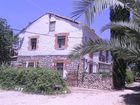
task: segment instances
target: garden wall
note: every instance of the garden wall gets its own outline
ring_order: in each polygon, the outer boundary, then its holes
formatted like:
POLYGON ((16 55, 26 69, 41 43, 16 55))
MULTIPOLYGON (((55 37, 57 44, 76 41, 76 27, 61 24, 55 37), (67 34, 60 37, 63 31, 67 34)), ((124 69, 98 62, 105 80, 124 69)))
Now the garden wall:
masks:
POLYGON ((97 89, 101 89, 108 90, 112 89, 113 84, 112 81, 112 76, 109 74, 94 74, 82 73, 78 74, 78 78, 76 78, 77 73, 76 75, 76 73, 72 73, 68 75, 67 82, 69 86, 76 86, 86 88, 97 89))
POLYGON ((111 75, 103 74, 90 74, 84 73, 86 74, 80 74, 80 80, 78 84, 79 87, 90 88, 92 88, 97 89, 95 88, 100 89, 112 89, 113 84, 112 83, 112 76, 111 75))

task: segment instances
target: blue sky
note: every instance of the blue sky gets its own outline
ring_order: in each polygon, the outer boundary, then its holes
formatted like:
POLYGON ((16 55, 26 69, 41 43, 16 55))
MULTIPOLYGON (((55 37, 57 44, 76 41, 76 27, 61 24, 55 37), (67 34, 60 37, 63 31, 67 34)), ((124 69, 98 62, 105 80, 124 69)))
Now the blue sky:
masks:
MULTIPOLYGON (((25 27, 29 22, 31 22, 42 15, 43 14, 48 12, 52 12, 69 18, 71 17, 71 13, 74 9, 73 8, 73 1, 75 0, 1 0, 0 7, 0 17, 3 18, 7 19, 8 24, 12 27, 11 28, 21 29, 25 27)), ((108 23, 109 23, 109 11, 107 10, 95 18, 94 22, 92 23, 92 27, 90 28, 94 28, 94 29, 98 35, 105 39, 109 38, 109 31, 103 32, 105 33, 100 33, 100 31, 101 27, 108 23)))

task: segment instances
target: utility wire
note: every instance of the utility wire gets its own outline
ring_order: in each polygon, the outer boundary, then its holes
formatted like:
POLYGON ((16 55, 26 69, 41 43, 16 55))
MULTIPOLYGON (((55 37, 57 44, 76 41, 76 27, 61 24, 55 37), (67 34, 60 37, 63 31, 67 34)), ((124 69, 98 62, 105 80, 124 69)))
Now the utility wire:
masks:
MULTIPOLYGON (((12 28, 12 30, 20 32, 23 31, 25 33, 33 34, 37 34, 46 36, 50 37, 54 37, 56 36, 52 36, 48 35, 48 33, 45 34, 41 33, 32 32, 28 31, 24 31, 19 29, 12 28)), ((24 0, 27 2, 39 9, 39 10, 44 11, 41 7, 36 4, 31 0, 24 0)), ((83 37, 67 37, 70 38, 74 38, 77 39, 75 38, 79 39, 83 37)), ((78 30, 74 31, 70 31, 67 33, 76 32, 80 31, 78 30)), ((77 34, 78 34, 79 33, 77 33, 77 34)))
POLYGON ((31 0, 25 0, 26 2, 32 5, 37 8, 41 11, 44 12, 44 9, 43 9, 38 5, 31 0))
MULTIPOLYGON (((47 34, 33 32, 27 31, 23 31, 23 33, 35 34, 42 35, 50 37, 54 37, 56 36, 51 36, 46 33, 47 34)), ((20 32, 21 31, 23 30, 12 28, 12 30, 20 32)), ((70 31, 67 33, 76 32, 80 30, 76 30, 74 31, 70 31)), ((81 37, 67 37, 70 38, 76 38, 74 39, 79 38, 83 38, 81 37)))

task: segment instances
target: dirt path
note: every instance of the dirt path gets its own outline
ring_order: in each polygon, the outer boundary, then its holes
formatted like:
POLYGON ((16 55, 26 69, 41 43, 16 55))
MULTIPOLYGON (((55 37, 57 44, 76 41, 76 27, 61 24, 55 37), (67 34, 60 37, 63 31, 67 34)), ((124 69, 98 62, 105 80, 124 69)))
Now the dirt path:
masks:
POLYGON ((136 85, 134 89, 134 86, 125 90, 121 91, 105 91, 93 89, 72 88, 71 89, 72 93, 63 95, 51 96, 37 95, 27 94, 20 92, 12 91, 8 91, 0 90, 0 105, 140 105, 140 92, 137 86, 138 84, 133 84, 136 85))

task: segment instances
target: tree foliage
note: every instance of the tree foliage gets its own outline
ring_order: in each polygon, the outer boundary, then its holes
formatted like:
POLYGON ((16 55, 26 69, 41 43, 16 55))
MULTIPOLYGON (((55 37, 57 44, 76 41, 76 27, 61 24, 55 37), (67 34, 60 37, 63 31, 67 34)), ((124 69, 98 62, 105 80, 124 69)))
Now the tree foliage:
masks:
POLYGON ((14 41, 13 33, 8 24, 7 25, 7 21, 4 19, 0 18, 0 64, 7 62, 9 62, 10 58, 10 52, 12 48, 12 46, 15 40, 14 41))
MULTIPOLYGON (((113 82, 114 88, 119 89, 123 89, 125 86, 125 80, 126 74, 127 62, 121 57, 122 56, 118 57, 118 54, 115 54, 112 50, 111 54, 112 54, 113 65, 112 70, 113 68, 113 82)), ((111 7, 110 10, 110 20, 111 22, 124 21, 129 21, 130 19, 130 12, 125 8, 120 7, 122 6, 114 6, 116 7, 111 7)), ((125 40, 126 40, 125 33, 125 29, 124 29, 118 28, 120 29, 111 29, 111 41, 112 39, 116 39, 120 40, 118 41, 120 44, 121 47, 122 45, 122 41, 125 40)))

